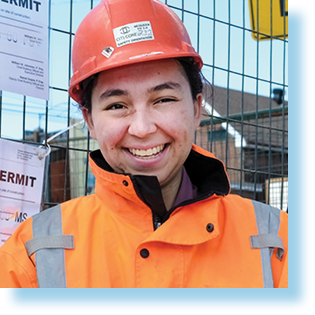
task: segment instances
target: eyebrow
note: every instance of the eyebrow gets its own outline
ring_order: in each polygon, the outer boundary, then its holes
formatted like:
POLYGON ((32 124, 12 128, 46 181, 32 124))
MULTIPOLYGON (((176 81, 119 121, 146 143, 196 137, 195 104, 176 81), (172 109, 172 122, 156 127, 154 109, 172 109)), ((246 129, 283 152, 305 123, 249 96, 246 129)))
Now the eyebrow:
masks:
POLYGON ((100 99, 101 97, 101 99, 110 97, 115 96, 124 96, 128 95, 128 92, 124 90, 118 89, 111 89, 109 90, 108 90, 101 94, 100 99))
POLYGON ((177 89, 181 90, 181 85, 178 83, 170 81, 171 82, 166 82, 158 85, 148 90, 149 93, 154 92, 160 91, 166 89, 173 89, 171 90, 177 89))

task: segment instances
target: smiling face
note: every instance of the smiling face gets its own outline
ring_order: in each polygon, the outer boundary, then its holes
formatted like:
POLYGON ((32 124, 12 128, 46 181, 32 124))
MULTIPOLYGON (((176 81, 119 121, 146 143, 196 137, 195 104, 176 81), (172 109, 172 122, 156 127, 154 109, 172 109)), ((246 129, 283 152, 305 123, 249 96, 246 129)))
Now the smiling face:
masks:
POLYGON ((202 97, 199 93, 196 100, 192 99, 190 87, 184 71, 179 62, 173 59, 168 59, 130 65, 112 69, 100 73, 92 93, 92 109, 90 114, 87 109, 82 108, 83 114, 92 137, 98 141, 102 153, 105 159, 115 172, 124 174, 129 173, 136 175, 156 175, 162 188, 180 185, 182 167, 191 149, 194 138, 194 131, 199 126, 202 97))

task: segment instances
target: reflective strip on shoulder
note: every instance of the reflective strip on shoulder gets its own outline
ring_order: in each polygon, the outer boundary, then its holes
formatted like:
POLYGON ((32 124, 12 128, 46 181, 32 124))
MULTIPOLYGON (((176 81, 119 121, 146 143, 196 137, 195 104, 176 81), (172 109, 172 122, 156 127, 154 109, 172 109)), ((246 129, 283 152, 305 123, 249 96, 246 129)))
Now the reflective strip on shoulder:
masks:
POLYGON ((261 256, 263 275, 264 287, 271 288, 273 287, 273 281, 271 265, 271 258, 274 248, 278 248, 277 256, 281 261, 284 251, 284 250, 281 238, 277 235, 280 225, 280 210, 271 206, 252 200, 254 207, 258 232, 258 235, 250 236, 250 239, 252 248, 257 248, 261 250, 261 256))
POLYGON ((29 240, 25 245, 29 255, 35 252, 35 259, 38 284, 39 288, 63 288, 67 287, 66 281, 65 264, 65 256, 64 249, 74 249, 73 239, 73 235, 63 235, 62 226, 61 206, 59 205, 33 216, 33 239, 29 240))

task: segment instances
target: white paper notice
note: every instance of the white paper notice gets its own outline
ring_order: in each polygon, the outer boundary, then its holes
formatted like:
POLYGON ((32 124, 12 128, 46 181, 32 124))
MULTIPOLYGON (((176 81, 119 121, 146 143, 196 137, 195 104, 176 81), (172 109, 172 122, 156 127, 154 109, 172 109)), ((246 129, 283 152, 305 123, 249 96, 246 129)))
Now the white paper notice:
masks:
POLYGON ((45 149, 32 146, 16 142, 0 139, 0 247, 9 238, 21 222, 40 211, 40 207, 42 194, 45 162, 45 149))
POLYGON ((48 100, 48 93, 49 89, 48 82, 48 11, 47 0, 0 0, 0 63, 1 67, 0 72, 0 90, 12 92, 48 100))

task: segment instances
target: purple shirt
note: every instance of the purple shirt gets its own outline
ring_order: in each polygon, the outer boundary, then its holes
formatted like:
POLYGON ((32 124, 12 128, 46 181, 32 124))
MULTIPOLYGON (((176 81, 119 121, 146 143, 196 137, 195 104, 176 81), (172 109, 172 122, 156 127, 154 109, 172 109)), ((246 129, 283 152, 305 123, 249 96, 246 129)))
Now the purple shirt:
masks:
POLYGON ((183 165, 182 172, 182 180, 177 195, 173 204, 173 207, 179 204, 184 201, 191 199, 193 199, 197 194, 197 189, 192 183, 186 171, 184 166, 183 165))

